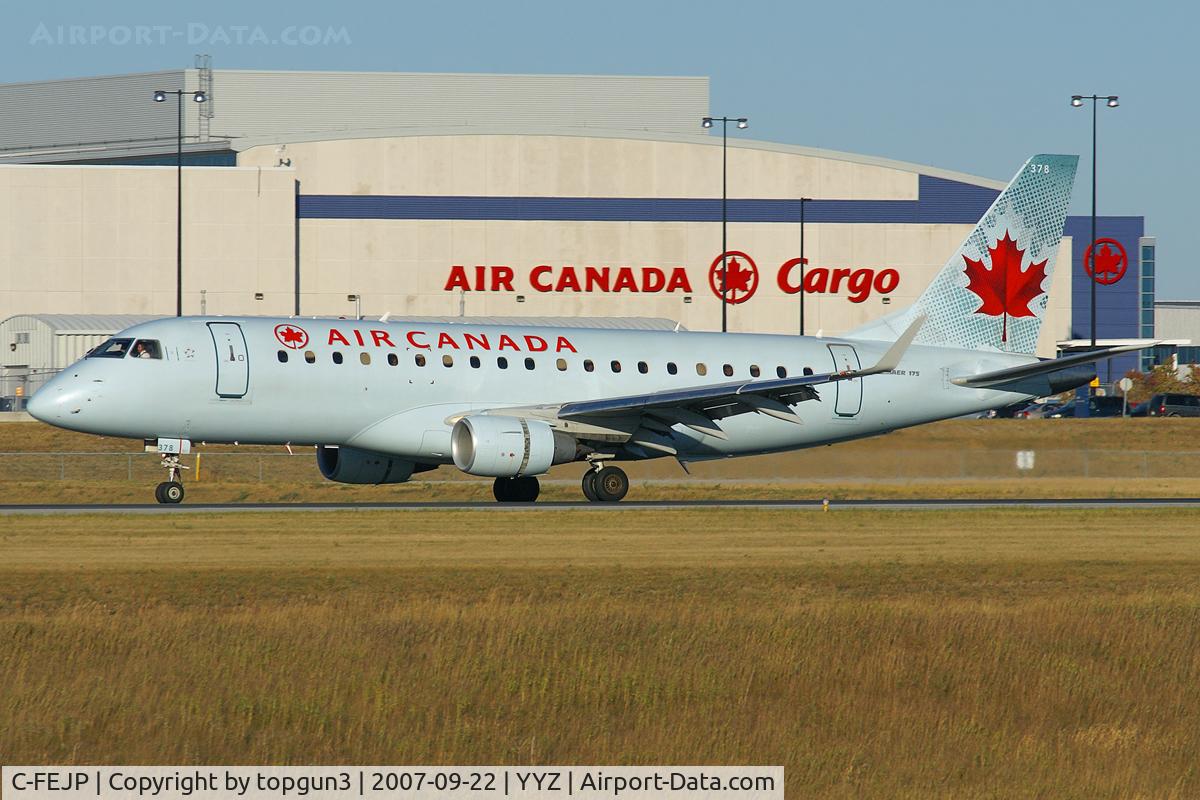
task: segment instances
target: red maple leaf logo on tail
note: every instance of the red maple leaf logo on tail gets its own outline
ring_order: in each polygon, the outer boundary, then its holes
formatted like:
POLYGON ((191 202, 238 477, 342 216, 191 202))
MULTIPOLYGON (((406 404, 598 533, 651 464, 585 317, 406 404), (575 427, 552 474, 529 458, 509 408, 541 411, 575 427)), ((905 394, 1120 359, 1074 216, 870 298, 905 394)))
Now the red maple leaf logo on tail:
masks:
POLYGON ((980 298, 982 305, 974 312, 992 316, 1004 316, 1001 342, 1007 341, 1007 316, 1031 317, 1035 314, 1030 308, 1030 302, 1044 292, 1041 286, 1046 277, 1045 269, 1048 259, 1030 265, 1025 271, 1021 269, 1025 253, 1009 235, 1007 231, 1002 239, 997 240, 996 246, 988 248, 991 264, 990 269, 982 262, 963 256, 966 263, 965 272, 969 279, 967 288, 980 298))

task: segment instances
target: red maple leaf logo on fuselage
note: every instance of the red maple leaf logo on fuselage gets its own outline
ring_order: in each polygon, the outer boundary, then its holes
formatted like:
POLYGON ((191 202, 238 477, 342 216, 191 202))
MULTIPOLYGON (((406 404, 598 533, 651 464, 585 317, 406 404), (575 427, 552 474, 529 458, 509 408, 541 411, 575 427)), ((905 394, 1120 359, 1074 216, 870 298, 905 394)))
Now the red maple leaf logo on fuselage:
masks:
POLYGON ((1004 317, 1001 341, 1007 341, 1007 317, 1031 317, 1036 315, 1030 308, 1030 302, 1043 293, 1042 284, 1046 277, 1045 269, 1048 259, 1035 263, 1031 263, 1026 270, 1021 269, 1025 253, 1009 235, 1006 231, 1003 239, 997 240, 996 246, 987 248, 991 263, 990 269, 982 262, 963 256, 966 263, 965 272, 969 279, 967 289, 975 293, 982 301, 975 313, 1004 317))

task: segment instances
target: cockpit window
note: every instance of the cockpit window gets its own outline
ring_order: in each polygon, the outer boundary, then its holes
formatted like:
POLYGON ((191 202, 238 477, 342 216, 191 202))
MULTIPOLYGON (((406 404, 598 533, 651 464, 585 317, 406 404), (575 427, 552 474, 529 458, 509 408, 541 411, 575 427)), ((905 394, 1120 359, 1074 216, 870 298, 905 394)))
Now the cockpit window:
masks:
POLYGON ((140 339, 135 343, 130 357, 138 358, 157 359, 162 359, 162 352, 159 341, 153 340, 140 339))
POLYGON ((88 354, 87 358, 122 358, 127 355, 133 342, 132 338, 114 338, 106 341, 99 345, 88 354))

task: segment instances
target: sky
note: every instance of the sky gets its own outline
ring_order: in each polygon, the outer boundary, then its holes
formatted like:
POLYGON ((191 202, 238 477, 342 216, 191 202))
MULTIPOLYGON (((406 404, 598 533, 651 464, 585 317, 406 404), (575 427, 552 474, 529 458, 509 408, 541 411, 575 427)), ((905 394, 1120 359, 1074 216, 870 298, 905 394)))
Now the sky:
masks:
POLYGON ((749 117, 747 137, 887 157, 1007 181, 1028 156, 1040 152, 1082 155, 1070 213, 1091 213, 1091 113, 1068 104, 1072 94, 1120 95, 1120 107, 1099 111, 1098 214, 1146 216, 1146 235, 1158 236, 1158 300, 1200 300, 1200 232, 1192 190, 1200 181, 1200 97, 1191 91, 1200 72, 1200 4, 1157 0, 1074 2, 811 2, 628 0, 532 2, 315 2, 311 0, 170 4, 157 1, 8 3, 0 33, 0 83, 188 67, 198 52, 211 54, 214 68, 709 76, 713 114, 749 117))

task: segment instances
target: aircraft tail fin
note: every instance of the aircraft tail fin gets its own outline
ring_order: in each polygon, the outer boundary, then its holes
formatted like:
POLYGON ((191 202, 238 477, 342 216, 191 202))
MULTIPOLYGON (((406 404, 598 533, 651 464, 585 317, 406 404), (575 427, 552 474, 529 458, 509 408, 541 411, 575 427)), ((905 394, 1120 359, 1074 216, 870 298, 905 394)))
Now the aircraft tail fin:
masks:
POLYGON ((913 305, 848 334, 848 338, 895 339, 920 315, 927 318, 916 340, 918 344, 1028 354, 1034 354, 1048 302, 1049 289, 1078 162, 1078 155, 1042 155, 1031 157, 993 203, 962 244, 913 305))

